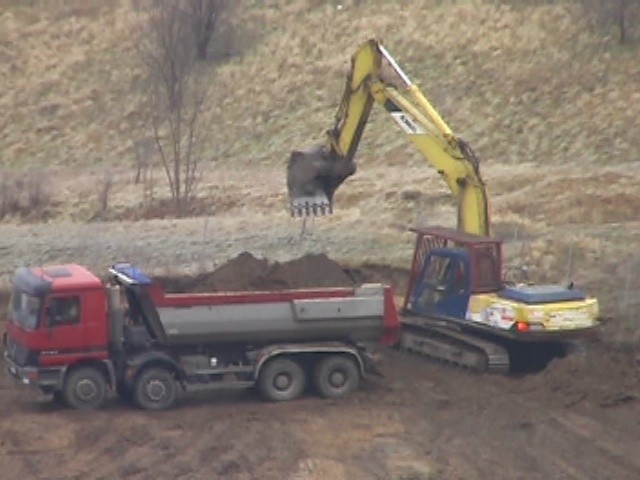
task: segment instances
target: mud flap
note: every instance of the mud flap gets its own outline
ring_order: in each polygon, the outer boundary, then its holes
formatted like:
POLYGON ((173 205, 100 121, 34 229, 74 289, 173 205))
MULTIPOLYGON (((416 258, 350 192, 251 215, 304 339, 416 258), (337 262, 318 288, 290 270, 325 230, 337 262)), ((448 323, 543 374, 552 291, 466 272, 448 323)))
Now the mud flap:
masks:
POLYGON ((379 366, 382 362, 382 356, 381 354, 365 350, 364 351, 360 350, 360 355, 363 360, 364 370, 363 374, 373 376, 380 378, 384 378, 384 374, 380 371, 379 366))

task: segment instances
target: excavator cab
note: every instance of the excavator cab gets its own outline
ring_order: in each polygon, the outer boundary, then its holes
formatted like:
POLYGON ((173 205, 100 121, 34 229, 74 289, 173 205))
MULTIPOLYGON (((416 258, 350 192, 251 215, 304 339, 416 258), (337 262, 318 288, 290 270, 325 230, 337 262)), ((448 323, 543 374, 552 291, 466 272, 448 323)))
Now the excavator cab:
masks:
POLYGON ((459 248, 435 248, 427 255, 414 285, 410 301, 413 313, 420 315, 433 315, 458 318, 464 318, 466 312, 470 294, 469 255, 465 249, 459 248))
POLYGON ((469 299, 472 294, 496 292, 502 289, 501 268, 501 240, 470 234, 444 227, 410 228, 416 235, 413 260, 403 310, 418 315, 435 314, 464 319, 469 299))

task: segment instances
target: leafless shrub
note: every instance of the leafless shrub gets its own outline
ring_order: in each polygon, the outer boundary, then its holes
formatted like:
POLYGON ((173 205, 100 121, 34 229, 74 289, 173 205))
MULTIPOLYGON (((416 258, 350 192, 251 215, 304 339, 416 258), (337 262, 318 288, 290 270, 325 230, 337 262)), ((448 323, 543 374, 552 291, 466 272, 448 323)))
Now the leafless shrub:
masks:
POLYGON ((133 142, 135 158, 136 174, 134 180, 134 184, 140 184, 142 188, 143 203, 146 204, 153 201, 154 197, 154 179, 153 172, 154 163, 157 153, 156 141, 154 137, 144 137, 133 142))
POLYGON ((113 173, 110 171, 106 171, 103 176, 100 186, 98 198, 99 202, 99 207, 100 213, 104 214, 107 210, 109 206, 109 202, 112 189, 114 183, 113 180, 113 173))
POLYGON ((19 211, 19 205, 18 196, 15 188, 14 179, 14 175, 8 172, 0 172, 0 219, 4 218, 19 211))
POLYGON ((28 212, 40 212, 51 203, 51 194, 45 183, 45 176, 41 170, 32 170, 26 174, 22 181, 24 185, 26 200, 26 204, 25 206, 28 212))
POLYGON ((220 12, 226 2, 221 0, 198 1, 194 0, 172 1, 158 1, 149 14, 146 30, 141 37, 146 40, 141 43, 140 53, 147 70, 149 85, 149 103, 154 109, 150 118, 156 150, 167 179, 177 213, 181 212, 186 204, 195 198, 200 175, 199 166, 201 158, 200 117, 202 108, 206 100, 206 90, 199 80, 196 60, 204 54, 218 21, 220 12))
POLYGON ((41 218, 45 215, 46 211, 52 204, 52 194, 46 182, 46 177, 42 171, 38 170, 32 170, 25 172, 12 172, 8 171, 0 172, 0 219, 11 216, 36 220, 41 218))
POLYGON ((133 141, 133 146, 136 172, 134 182, 136 185, 143 181, 152 165, 154 154, 155 154, 156 146, 154 137, 145 137, 133 141))
POLYGON ((598 27, 607 31, 614 29, 617 35, 619 43, 624 44, 638 38, 638 31, 640 28, 640 0, 580 0, 583 10, 590 20, 598 27))
MULTIPOLYGON (((577 13, 581 9, 587 21, 600 30, 613 37, 617 37, 618 42, 622 44, 637 40, 640 35, 640 0, 566 0, 565 4, 579 7, 577 13)), ((516 7, 530 7, 560 3, 556 0, 492 0, 493 2, 510 5, 516 7)))
POLYGON ((221 50, 229 52, 232 48, 234 29, 229 27, 229 22, 222 22, 225 15, 229 16, 240 2, 232 0, 132 0, 132 6, 137 11, 166 12, 169 6, 173 14, 177 13, 190 37, 189 47, 193 49, 196 60, 207 60, 209 52, 209 48, 216 36, 216 44, 224 43, 216 47, 219 55, 221 50))
POLYGON ((183 203, 194 196, 199 158, 195 150, 198 142, 196 129, 204 94, 195 77, 193 65, 194 56, 192 49, 193 40, 187 25, 181 17, 181 12, 175 4, 171 4, 164 9, 158 12, 154 18, 151 27, 156 36, 159 51, 153 63, 151 72, 155 87, 153 91, 157 108, 152 122, 155 140, 176 206, 179 210, 183 203))
POLYGON ((199 60, 206 60, 209 46, 221 16, 233 3, 229 0, 188 0, 185 5, 191 28, 193 32, 196 52, 196 58, 199 60))

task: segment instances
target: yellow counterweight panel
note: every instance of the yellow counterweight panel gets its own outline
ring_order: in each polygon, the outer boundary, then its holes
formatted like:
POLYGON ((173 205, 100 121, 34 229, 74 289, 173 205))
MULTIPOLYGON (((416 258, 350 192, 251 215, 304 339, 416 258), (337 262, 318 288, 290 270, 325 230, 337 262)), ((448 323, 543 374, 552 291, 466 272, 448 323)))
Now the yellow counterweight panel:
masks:
POLYGON ((597 298, 587 298, 582 300, 536 304, 526 304, 511 300, 502 298, 496 294, 471 295, 466 316, 468 320, 496 328, 509 329, 517 322, 524 324, 533 331, 567 331, 585 329, 597 325, 598 309, 597 298))

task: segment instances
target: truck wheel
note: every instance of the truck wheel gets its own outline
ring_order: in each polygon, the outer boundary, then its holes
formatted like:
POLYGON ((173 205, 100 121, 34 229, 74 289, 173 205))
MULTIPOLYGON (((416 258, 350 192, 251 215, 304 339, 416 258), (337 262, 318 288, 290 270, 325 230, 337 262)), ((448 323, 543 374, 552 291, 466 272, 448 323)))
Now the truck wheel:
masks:
POLYGON ((259 376, 259 388, 263 396, 270 401, 286 401, 294 399, 301 395, 305 387, 306 379, 304 371, 300 365, 291 359, 284 357, 271 359, 262 369, 259 376))
POLYGON ((106 379, 102 373, 96 369, 91 367, 80 367, 71 371, 66 378, 62 393, 62 397, 67 405, 76 409, 90 410, 99 408, 103 404, 106 397, 107 387, 106 379))
POLYGON ((324 358, 317 363, 314 370, 314 385, 321 396, 328 398, 337 398, 345 396, 357 389, 360 381, 360 374, 359 369, 355 362, 350 358, 344 355, 332 355, 324 358))
POLYGON ((176 397, 176 385, 174 375, 169 371, 163 368, 147 368, 138 377, 134 386, 133 397, 136 404, 140 407, 147 410, 162 410, 170 408, 174 404, 176 397))

